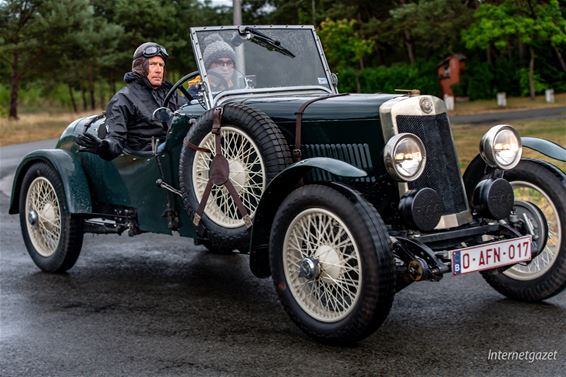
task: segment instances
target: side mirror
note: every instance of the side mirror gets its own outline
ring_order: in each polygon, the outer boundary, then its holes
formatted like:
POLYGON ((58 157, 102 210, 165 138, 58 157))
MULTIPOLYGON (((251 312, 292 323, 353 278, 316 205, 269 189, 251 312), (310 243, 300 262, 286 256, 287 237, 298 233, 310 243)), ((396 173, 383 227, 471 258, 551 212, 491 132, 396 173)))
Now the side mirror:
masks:
POLYGON ((161 123, 166 124, 171 120, 173 113, 173 111, 168 108, 164 107, 159 107, 153 112, 152 116, 154 120, 161 122, 161 123))
POLYGON ((331 83, 336 89, 338 86, 338 78, 336 74, 337 73, 331 73, 331 83))

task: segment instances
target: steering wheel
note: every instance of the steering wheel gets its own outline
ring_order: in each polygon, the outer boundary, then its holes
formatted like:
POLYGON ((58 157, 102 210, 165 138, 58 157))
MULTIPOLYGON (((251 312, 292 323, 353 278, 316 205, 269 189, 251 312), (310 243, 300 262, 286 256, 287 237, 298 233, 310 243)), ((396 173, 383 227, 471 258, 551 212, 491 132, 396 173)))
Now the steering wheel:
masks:
POLYGON ((201 73, 198 71, 194 71, 184 76, 173 85, 164 98, 162 106, 167 108, 171 98, 177 89, 181 91, 186 98, 190 101, 194 99, 192 95, 184 88, 183 84, 199 75, 201 73))

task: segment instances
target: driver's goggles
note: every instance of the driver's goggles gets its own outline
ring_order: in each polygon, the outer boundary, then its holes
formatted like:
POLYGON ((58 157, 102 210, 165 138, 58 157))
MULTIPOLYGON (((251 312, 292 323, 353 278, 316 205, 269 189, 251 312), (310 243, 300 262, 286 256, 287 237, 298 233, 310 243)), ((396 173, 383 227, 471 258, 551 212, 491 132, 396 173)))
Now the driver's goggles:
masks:
POLYGON ((144 49, 142 53, 145 58, 149 58, 160 55, 161 56, 165 58, 168 58, 168 54, 165 48, 158 46, 149 46, 144 49))

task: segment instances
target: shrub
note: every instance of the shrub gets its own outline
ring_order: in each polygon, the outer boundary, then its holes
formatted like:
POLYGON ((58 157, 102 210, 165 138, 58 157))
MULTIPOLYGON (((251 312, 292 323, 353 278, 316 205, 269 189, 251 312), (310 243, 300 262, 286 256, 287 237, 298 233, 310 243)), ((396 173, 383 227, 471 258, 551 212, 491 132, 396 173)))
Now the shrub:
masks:
POLYGON ((396 89, 419 89, 424 94, 440 95, 440 88, 436 76, 436 64, 427 62, 420 62, 414 65, 406 64, 396 64, 388 67, 384 66, 368 68, 362 70, 346 69, 338 73, 339 81, 339 87, 341 92, 351 92, 356 91, 356 77, 359 77, 362 93, 372 93, 381 92, 392 93, 396 89))

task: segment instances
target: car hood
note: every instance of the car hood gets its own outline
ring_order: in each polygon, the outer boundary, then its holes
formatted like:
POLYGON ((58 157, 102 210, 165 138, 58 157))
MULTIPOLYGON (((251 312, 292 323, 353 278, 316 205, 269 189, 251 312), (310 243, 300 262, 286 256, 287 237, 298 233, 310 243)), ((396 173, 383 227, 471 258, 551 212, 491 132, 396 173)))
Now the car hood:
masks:
MULTIPOLYGON (((310 120, 342 120, 356 120, 379 119, 379 107, 385 102, 393 98, 400 96, 399 94, 348 94, 337 97, 333 97, 315 102, 308 106, 304 112, 303 119, 306 123, 310 120)), ((240 103, 258 109, 266 113, 277 123, 286 123, 295 122, 297 112, 304 103, 313 99, 321 95, 317 95, 290 96, 250 97, 243 99, 235 98, 225 102, 240 103)))

